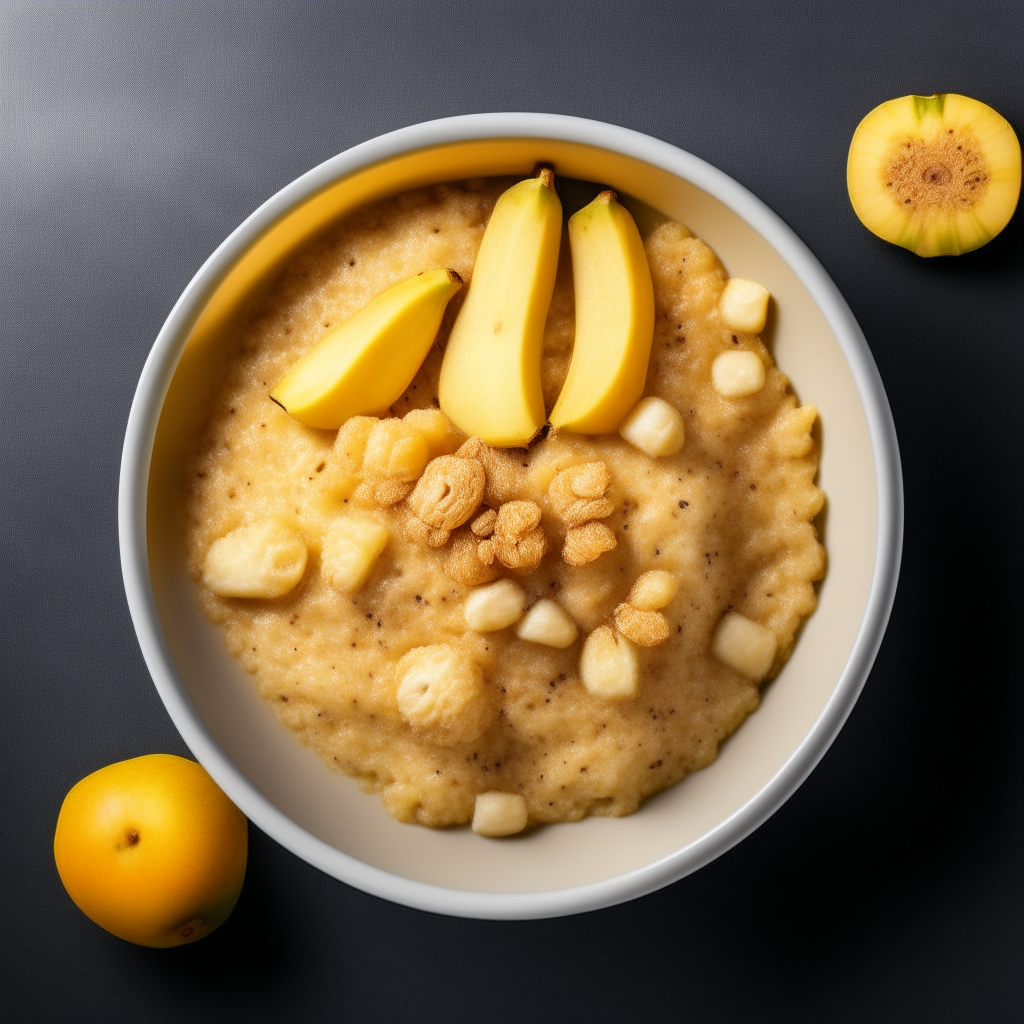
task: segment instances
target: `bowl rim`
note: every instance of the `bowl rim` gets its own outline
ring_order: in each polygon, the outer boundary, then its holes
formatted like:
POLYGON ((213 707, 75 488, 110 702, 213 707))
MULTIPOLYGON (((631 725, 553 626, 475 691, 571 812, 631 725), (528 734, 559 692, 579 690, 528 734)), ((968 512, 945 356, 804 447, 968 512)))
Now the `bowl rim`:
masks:
POLYGON ((121 462, 118 508, 120 553, 126 598, 146 665, 171 719, 190 750, 229 797, 263 831, 311 865, 367 893, 417 909, 454 916, 490 919, 541 919, 595 910, 645 895, 681 879, 726 852, 766 821, 800 786, 827 751, 851 711, 865 683, 882 640, 895 597, 902 551, 904 509, 900 456, 893 418, 877 368, 862 332, 840 291, 811 251, 773 210, 723 171, 673 145, 621 126, 565 115, 523 112, 470 114, 424 122, 381 135, 335 155, 291 182, 262 204, 221 243, 187 285, 165 321, 144 364, 128 418, 121 462), (176 671, 159 622, 149 565, 147 537, 147 498, 152 452, 163 401, 192 324, 230 268, 259 237, 288 212, 329 185, 368 166, 419 150, 448 144, 501 138, 540 138, 579 143, 631 157, 682 178, 718 199, 762 235, 796 274, 820 308, 851 369, 867 422, 875 465, 877 513, 874 571, 864 614, 847 662, 822 711, 791 755, 766 784, 737 810, 692 842, 645 865, 613 877, 573 887, 529 893, 492 893, 452 889, 399 876, 356 859, 306 831, 266 798, 233 763, 200 720, 176 671))

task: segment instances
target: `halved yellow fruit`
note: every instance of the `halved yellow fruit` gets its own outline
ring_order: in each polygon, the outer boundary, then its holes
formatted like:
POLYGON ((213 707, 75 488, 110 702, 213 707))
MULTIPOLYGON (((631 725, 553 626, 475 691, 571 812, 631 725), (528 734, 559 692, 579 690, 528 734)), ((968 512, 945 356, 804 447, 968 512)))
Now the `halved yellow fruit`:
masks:
POLYGON ((554 186, 554 172, 545 166, 536 177, 518 182, 499 197, 486 227, 475 262, 467 296, 452 328, 440 373, 438 393, 440 408, 461 431, 496 447, 526 446, 542 427, 546 417, 541 384, 541 352, 544 326, 555 282, 561 237, 562 207, 554 186))
POLYGON ((654 306, 652 280, 642 240, 633 218, 611 190, 607 190, 570 218, 568 227, 572 258, 576 309, 575 341, 569 371, 549 419, 553 425, 582 435, 616 432, 643 394, 653 338, 654 306))
POLYGON ((1018 202, 1021 182, 1021 148, 1012 127, 1000 114, 982 102, 957 94, 939 94, 927 97, 911 95, 885 102, 870 112, 857 127, 850 146, 847 170, 848 191, 857 217, 875 235, 925 256, 960 254, 982 246, 1008 225, 1018 202))
POLYGON ((449 300, 464 283, 458 273, 449 269, 431 269, 391 286, 325 336, 290 369, 269 396, 302 424, 324 429, 337 429, 353 415, 384 414, 408 387, 433 344, 449 300))

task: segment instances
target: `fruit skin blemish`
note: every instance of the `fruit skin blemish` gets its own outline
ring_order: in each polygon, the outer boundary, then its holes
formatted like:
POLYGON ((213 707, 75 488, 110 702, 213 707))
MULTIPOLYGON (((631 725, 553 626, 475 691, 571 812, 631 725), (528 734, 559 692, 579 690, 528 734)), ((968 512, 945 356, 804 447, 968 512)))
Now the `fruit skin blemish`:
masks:
POLYGON ((847 186, 855 214, 870 231, 921 256, 954 255, 980 248, 1004 229, 1016 210, 1021 184, 1021 148, 1012 127, 999 113, 980 101, 951 93, 928 96, 909 95, 885 102, 872 110, 859 124, 851 141, 847 169, 847 186))

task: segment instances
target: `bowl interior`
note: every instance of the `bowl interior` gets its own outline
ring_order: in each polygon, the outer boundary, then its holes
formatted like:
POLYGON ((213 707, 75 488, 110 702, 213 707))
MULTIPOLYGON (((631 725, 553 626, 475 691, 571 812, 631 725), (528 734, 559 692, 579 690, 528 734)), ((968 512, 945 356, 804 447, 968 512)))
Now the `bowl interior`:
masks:
MULTIPOLYGON (((618 876, 686 848, 734 814, 767 784, 797 749, 828 702, 850 656, 867 607, 875 566, 877 519, 876 469, 868 422, 851 367, 816 300, 772 244, 718 199, 674 175, 630 156, 573 142, 518 138, 460 142, 398 155, 344 177, 295 205, 240 254, 212 286, 198 315, 193 317, 160 414, 150 468, 147 518, 149 561, 155 605, 167 651, 183 692, 201 726, 255 789, 286 818, 341 853, 404 878, 459 890, 488 893, 537 893, 587 884, 618 876), (713 765, 647 801, 636 815, 622 819, 594 818, 570 825, 549 826, 509 841, 483 841, 465 829, 432 830, 396 823, 349 778, 332 773, 282 726, 260 700, 251 680, 226 652, 220 633, 203 618, 186 572, 177 508, 183 461, 213 381, 223 365, 223 327, 249 291, 260 284, 298 242, 339 215, 375 198, 424 184, 491 174, 528 174, 539 161, 552 162, 560 175, 603 183, 639 199, 684 224, 713 247, 731 274, 763 281, 775 297, 774 329, 766 339, 801 400, 816 403, 821 413, 822 460, 819 481, 827 496, 828 574, 820 589, 820 602, 781 675, 765 691, 761 707, 724 746, 713 765)), ((289 846, 287 833, 274 836, 289 846)))

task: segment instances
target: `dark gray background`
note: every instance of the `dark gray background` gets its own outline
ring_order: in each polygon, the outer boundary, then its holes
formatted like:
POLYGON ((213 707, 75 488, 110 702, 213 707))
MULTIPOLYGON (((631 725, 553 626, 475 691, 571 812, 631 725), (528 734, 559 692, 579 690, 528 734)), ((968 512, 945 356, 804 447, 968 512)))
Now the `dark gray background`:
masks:
POLYGON ((1024 130, 1024 6, 1018 2, 954 3, 450 3, 3 3, 0 7, 0 331, 2 335, 3 710, 0 739, 0 1015, 15 1021, 349 1019, 363 1021, 1007 1021, 1024 1019, 1020 460, 1024 286, 1021 213, 997 241, 967 257, 926 261, 878 241, 857 223, 845 195, 845 154, 854 125, 879 101, 911 92, 958 91, 986 100, 1024 130), (121 592, 115 500, 123 428, 142 361, 174 300, 209 253, 257 205, 311 165, 377 134, 445 114, 504 110, 552 111, 592 117, 653 134, 718 165, 772 205, 803 237, 836 280, 863 326, 891 398, 902 447, 908 505, 901 589, 876 668, 846 728, 811 779, 772 820, 728 855, 673 887, 622 907, 550 923, 486 923, 440 918, 380 902, 321 875, 252 829, 249 878, 234 917, 213 937, 174 952, 137 949, 102 932, 75 910, 56 877, 49 844, 61 798, 78 778, 117 759, 154 751, 186 752, 148 680, 121 592))

